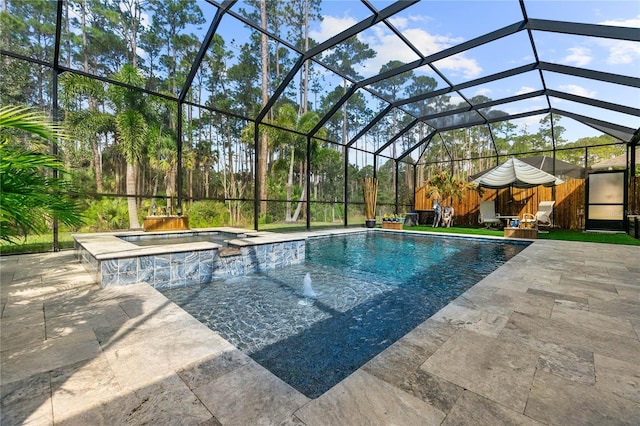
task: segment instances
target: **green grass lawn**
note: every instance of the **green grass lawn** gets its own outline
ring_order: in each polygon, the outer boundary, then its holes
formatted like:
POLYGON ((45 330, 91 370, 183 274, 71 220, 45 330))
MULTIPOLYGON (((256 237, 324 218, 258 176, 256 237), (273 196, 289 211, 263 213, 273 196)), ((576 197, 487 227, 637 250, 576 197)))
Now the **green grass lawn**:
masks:
MULTIPOLYGON (((38 253, 52 251, 53 249, 53 234, 32 235, 23 240, 17 240, 17 244, 11 244, 4 241, 0 241, 0 254, 4 255, 8 254, 29 253, 38 253)), ((74 242, 70 232, 59 232, 59 245, 61 249, 69 249, 74 247, 74 242)))
MULTIPOLYGON (((626 234, 585 232, 578 230, 551 229, 548 233, 538 233, 538 239, 562 240, 568 241, 589 242, 617 244, 635 245, 640 246, 640 239, 636 239, 626 234)), ((503 230, 496 230, 473 227, 468 227, 434 228, 429 225, 421 225, 413 227, 406 227, 407 230, 423 231, 454 234, 465 234, 481 236, 504 236, 503 230)))

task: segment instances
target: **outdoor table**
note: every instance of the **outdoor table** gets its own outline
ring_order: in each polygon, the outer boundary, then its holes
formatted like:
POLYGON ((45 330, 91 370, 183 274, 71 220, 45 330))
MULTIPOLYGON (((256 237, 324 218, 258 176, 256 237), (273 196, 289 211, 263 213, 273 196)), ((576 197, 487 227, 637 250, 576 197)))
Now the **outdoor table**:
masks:
POLYGON ((524 228, 504 227, 504 238, 518 238, 533 239, 537 239, 538 230, 533 228, 524 228))
POLYGON ((500 215, 498 214, 495 216, 499 219, 503 220, 505 223, 505 227, 510 227, 513 220, 515 220, 519 219, 519 216, 504 215, 500 215))

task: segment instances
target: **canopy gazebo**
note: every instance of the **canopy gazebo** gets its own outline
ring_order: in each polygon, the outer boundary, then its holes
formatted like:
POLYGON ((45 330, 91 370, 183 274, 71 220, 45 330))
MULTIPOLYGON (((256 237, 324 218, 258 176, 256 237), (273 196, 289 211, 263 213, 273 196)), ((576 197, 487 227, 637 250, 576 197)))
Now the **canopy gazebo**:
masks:
POLYGON ((554 186, 563 183, 563 180, 557 177, 531 165, 515 158, 510 158, 500 165, 485 172, 472 181, 480 187, 495 189, 499 189, 511 187, 520 188, 531 188, 539 185, 548 186, 554 186))

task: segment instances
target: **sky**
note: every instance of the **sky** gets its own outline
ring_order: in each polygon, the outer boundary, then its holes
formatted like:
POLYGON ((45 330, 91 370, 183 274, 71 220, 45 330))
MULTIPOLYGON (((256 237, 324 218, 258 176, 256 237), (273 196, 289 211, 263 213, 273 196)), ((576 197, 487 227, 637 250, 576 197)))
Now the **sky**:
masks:
MULTIPOLYGON (((390 21, 423 55, 429 55, 522 20, 523 16, 517 0, 486 1, 432 1, 424 0, 395 15, 390 21)), ((541 61, 640 78, 640 43, 536 31, 532 35, 538 55, 541 61)), ((533 62, 535 58, 527 32, 522 31, 515 34, 468 51, 436 61, 434 65, 453 83, 457 84, 533 62)), ((529 0, 524 3, 529 18, 640 28, 640 1, 553 1, 529 0)), ((640 89, 632 88, 544 71, 547 88, 624 105, 640 108, 640 89)), ((365 78, 378 74, 381 66, 391 60, 410 62, 420 57, 409 48, 385 25, 378 24, 357 36, 377 52, 376 57, 366 61, 356 70, 365 78)), ((321 2, 323 21, 311 26, 310 36, 320 43, 371 15, 370 11, 358 0, 330 0, 321 2)), ((525 74, 463 91, 465 98, 481 95, 496 99, 543 89, 538 70, 525 74)), ((640 118, 582 105, 552 97, 551 107, 614 122, 633 128, 640 128, 640 118)), ((565 117, 561 124, 566 128, 565 139, 572 141, 584 136, 597 136, 599 132, 565 117)), ((546 97, 540 97, 498 107, 509 113, 519 113, 547 107, 546 97)), ((234 39, 240 45, 243 41, 243 33, 231 19, 224 19, 219 32, 227 40, 234 39)), ((540 115, 513 122, 535 132, 540 115)), ((426 66, 414 72, 435 77, 441 88, 447 84, 426 66)), ((371 1, 379 9, 389 6, 392 1, 371 1)), ((242 2, 238 2, 232 9, 247 8, 242 2)), ((450 102, 457 103, 463 100, 454 95, 450 102)), ((333 87, 335 83, 328 77, 327 86, 333 87)))

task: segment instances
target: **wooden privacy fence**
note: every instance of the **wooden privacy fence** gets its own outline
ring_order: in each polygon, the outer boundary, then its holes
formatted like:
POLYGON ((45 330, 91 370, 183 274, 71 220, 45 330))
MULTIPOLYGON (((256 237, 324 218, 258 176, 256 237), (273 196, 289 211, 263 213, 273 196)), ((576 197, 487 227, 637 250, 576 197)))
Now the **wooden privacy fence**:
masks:
MULTIPOLYGON (((495 202, 497 212, 503 215, 521 216, 525 213, 535 214, 541 201, 550 201, 555 199, 553 218, 555 226, 564 229, 580 229, 584 227, 585 183, 585 179, 569 179, 560 185, 548 188, 541 186, 527 189, 507 188, 499 190, 483 189, 482 197, 475 190, 466 190, 461 201, 454 198, 452 205, 455 210, 455 224, 460 225, 479 225, 479 206, 481 201, 491 200, 495 202)), ((637 213, 640 208, 640 175, 631 179, 629 190, 629 211, 637 213)), ((432 210, 433 201, 426 196, 426 187, 419 187, 415 195, 415 210, 432 210)))

